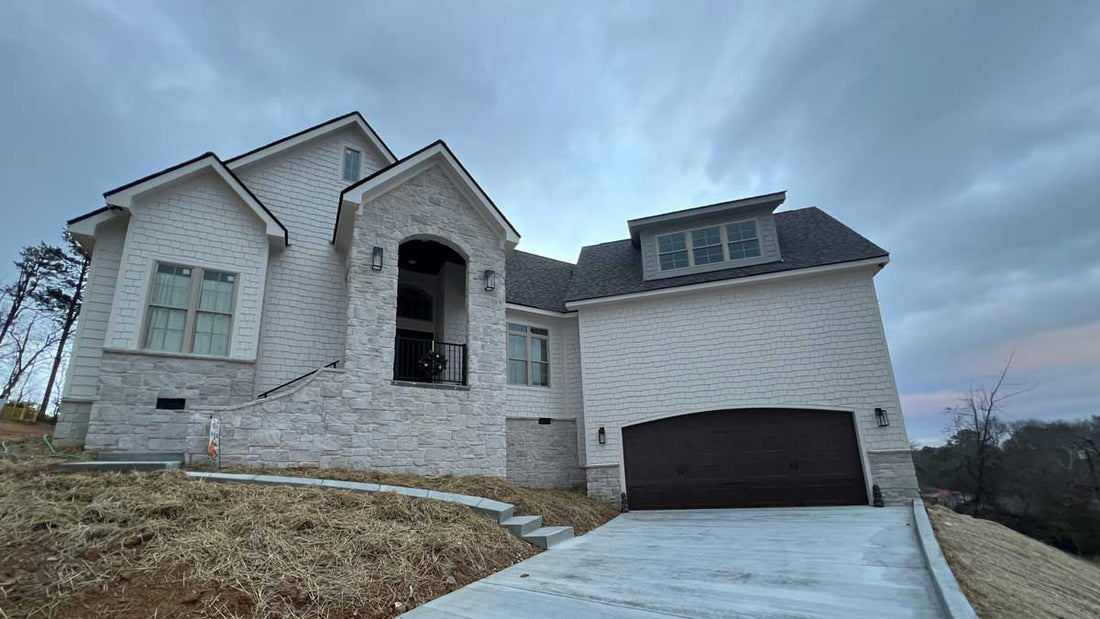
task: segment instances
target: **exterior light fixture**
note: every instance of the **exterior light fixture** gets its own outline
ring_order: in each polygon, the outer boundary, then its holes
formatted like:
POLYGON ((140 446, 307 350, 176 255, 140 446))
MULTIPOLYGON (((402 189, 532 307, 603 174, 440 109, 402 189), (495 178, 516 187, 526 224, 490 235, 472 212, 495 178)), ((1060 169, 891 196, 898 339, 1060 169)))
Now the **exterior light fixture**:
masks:
POLYGON ((604 427, 599 427, 598 432, 598 444, 602 445, 606 444, 606 432, 604 427))
POLYGON ((886 408, 875 408, 874 410, 876 419, 879 427, 885 427, 890 425, 889 417, 886 408))
POLYGON ((495 290, 497 281, 496 280, 496 275, 495 271, 491 270, 486 270, 484 273, 484 279, 485 283, 484 290, 487 292, 491 292, 495 290))
POLYGON ((371 268, 375 271, 381 271, 383 268, 383 248, 378 246, 373 247, 372 259, 372 263, 371 268))

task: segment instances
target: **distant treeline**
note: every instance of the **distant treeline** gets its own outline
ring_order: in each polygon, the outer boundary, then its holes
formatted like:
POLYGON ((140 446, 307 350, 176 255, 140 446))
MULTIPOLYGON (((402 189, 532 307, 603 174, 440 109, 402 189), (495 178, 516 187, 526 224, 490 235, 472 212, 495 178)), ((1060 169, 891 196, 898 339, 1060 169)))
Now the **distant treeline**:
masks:
POLYGON ((1100 460, 1097 448, 1100 443, 1100 415, 1087 420, 1070 422, 1021 421, 1008 425, 1003 437, 986 449, 984 472, 980 479, 977 459, 979 435, 970 429, 958 430, 943 447, 925 447, 913 453, 921 489, 947 489, 959 491, 968 497, 984 497, 980 504, 972 500, 956 507, 957 511, 996 521, 1041 541, 1078 555, 1100 556, 1100 460))

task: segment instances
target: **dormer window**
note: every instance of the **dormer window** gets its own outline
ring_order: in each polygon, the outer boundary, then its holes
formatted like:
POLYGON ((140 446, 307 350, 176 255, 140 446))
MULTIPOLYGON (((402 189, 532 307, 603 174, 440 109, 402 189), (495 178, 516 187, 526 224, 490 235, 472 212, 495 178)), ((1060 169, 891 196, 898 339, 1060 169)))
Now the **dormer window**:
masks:
POLYGON ((695 265, 701 265, 722 262, 724 258, 722 247, 720 227, 713 227, 691 232, 692 237, 693 257, 695 265))
POLYGON ((657 236, 659 270, 664 271, 716 264, 759 257, 761 253, 761 249, 756 220, 751 219, 719 226, 715 226, 657 236))
POLYGON ((689 266, 687 247, 684 233, 677 233, 675 234, 662 235, 657 237, 659 261, 661 270, 666 270, 678 268, 683 268, 689 266))
POLYGON ((361 163, 361 152, 354 149, 348 148, 344 150, 343 169, 343 180, 349 182, 354 182, 360 179, 361 163))
POLYGON ((761 250, 755 220, 749 220, 726 225, 726 231, 728 242, 729 259, 734 260, 761 256, 761 250))

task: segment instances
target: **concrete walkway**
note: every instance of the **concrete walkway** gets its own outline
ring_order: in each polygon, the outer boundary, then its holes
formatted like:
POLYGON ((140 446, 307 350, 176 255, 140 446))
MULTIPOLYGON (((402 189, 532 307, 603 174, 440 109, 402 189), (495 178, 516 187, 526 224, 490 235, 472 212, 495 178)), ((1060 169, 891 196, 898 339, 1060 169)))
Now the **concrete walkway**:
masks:
POLYGON ((803 508, 632 512, 620 516, 605 526, 402 615, 416 619, 440 617, 496 618, 551 617, 558 619, 592 617, 652 618, 657 617, 944 617, 943 611, 922 557, 910 507, 803 508))

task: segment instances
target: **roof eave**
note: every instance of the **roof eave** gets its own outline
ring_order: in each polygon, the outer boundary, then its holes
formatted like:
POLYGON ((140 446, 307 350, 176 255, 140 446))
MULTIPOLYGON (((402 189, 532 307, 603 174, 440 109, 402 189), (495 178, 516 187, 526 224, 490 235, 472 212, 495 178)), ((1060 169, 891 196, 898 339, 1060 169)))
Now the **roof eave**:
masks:
POLYGON ((674 285, 642 291, 609 295, 568 298, 564 306, 571 311, 587 306, 605 303, 622 302, 704 290, 756 283, 793 277, 807 276, 835 271, 868 267, 876 267, 876 273, 890 262, 889 254, 860 259, 747 276, 734 277, 698 283, 674 285))

